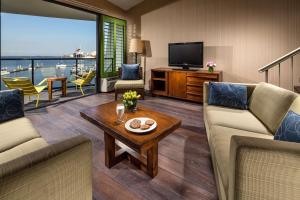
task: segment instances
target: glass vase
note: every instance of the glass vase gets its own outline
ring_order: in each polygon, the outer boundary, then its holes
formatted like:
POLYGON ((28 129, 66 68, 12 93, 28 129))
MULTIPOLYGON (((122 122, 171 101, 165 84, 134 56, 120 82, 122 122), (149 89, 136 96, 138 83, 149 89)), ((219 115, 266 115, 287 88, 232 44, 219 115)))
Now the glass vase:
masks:
POLYGON ((213 73, 214 72, 214 68, 212 67, 208 67, 208 72, 213 73))
POLYGON ((130 101, 125 101, 124 104, 125 107, 128 112, 136 112, 137 108, 137 100, 128 100, 130 101))

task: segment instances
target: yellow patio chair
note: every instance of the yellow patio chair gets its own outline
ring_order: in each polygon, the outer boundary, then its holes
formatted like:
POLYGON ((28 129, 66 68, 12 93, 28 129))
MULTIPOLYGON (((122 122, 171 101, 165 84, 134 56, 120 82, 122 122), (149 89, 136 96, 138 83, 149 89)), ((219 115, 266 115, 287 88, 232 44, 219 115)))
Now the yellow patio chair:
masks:
POLYGON ((83 91, 82 86, 87 85, 91 82, 96 75, 96 71, 92 70, 90 70, 88 74, 84 76, 80 77, 82 76, 77 76, 77 75, 75 76, 79 78, 73 81, 70 81, 74 84, 75 84, 76 89, 77 91, 77 86, 79 86, 83 96, 84 95, 85 95, 83 91))
POLYGON ((47 84, 43 84, 47 82, 47 79, 42 80, 40 83, 35 86, 34 86, 29 78, 23 77, 14 77, 16 78, 10 77, 6 77, 1 79, 3 80, 3 81, 6 86, 10 89, 22 89, 24 94, 24 96, 29 96, 29 100, 30 98, 30 96, 36 96, 37 100, 36 105, 36 107, 38 107, 40 98, 40 94, 47 86, 47 84))

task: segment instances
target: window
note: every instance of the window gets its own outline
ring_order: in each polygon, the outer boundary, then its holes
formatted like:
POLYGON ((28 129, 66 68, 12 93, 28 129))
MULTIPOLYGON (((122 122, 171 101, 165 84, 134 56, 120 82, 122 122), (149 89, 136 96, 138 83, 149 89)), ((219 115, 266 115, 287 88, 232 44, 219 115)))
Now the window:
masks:
POLYGON ((121 67, 122 63, 124 63, 125 59, 125 45, 126 25, 126 21, 106 16, 102 16, 102 26, 103 32, 102 30, 101 51, 102 52, 101 59, 101 77, 110 77, 118 75, 118 68, 121 67))

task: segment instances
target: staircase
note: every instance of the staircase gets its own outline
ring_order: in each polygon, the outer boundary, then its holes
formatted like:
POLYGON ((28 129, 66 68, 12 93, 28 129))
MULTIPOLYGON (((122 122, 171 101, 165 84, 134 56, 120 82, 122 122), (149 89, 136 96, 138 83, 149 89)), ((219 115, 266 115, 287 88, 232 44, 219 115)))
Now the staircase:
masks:
POLYGON ((282 63, 287 60, 290 59, 291 75, 290 74, 291 80, 291 85, 294 91, 298 93, 300 93, 300 86, 298 86, 294 85, 293 75, 294 71, 294 56, 295 56, 300 53, 300 47, 298 47, 298 48, 290 52, 274 61, 264 66, 258 70, 261 73, 265 73, 265 82, 267 82, 268 84, 269 78, 269 70, 273 69, 274 67, 278 67, 279 77, 278 75, 279 81, 278 79, 279 84, 279 88, 281 85, 281 63, 282 63))

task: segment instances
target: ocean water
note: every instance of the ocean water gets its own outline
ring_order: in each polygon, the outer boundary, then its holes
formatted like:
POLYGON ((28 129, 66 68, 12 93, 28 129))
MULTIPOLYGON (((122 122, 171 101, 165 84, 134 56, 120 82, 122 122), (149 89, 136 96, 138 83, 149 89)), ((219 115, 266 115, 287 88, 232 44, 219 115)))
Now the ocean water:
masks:
MULTIPOLYGON (((50 77, 58 76, 62 76, 67 77, 68 81, 68 86, 74 86, 70 81, 75 80, 75 72, 76 60, 66 60, 55 57, 55 60, 37 60, 42 58, 40 57, 35 57, 34 66, 34 84, 36 85, 45 78, 50 77), (65 66, 58 66, 60 65, 67 65, 65 66)), ((3 77, 27 77, 32 79, 32 71, 31 60, 4 60, 8 58, 11 59, 27 59, 31 57, 1 57, 1 61, 0 63, 2 71, 8 71, 10 74, 0 76, 3 77)), ((79 75, 82 73, 87 72, 91 69, 95 69, 96 65, 96 59, 87 59, 85 60, 78 60, 78 66, 77 71, 79 75)), ((54 82, 54 87, 60 87, 60 82, 54 82)), ((1 90, 6 89, 2 81, 1 86, 1 90)), ((41 57, 46 58, 54 59, 54 57, 41 57)), ((92 82, 94 85, 94 80, 92 82)))

